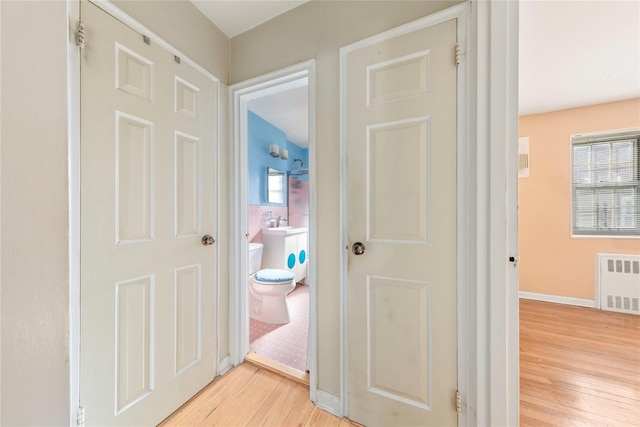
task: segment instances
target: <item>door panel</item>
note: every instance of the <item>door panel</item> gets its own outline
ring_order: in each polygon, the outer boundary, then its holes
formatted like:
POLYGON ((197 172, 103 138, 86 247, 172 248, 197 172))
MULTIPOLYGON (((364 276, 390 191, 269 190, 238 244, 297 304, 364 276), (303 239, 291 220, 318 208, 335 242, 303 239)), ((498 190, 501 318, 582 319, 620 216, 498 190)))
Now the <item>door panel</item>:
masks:
POLYGON ((175 359, 176 364, 175 369, 176 376, 200 360, 201 353, 201 337, 199 333, 200 328, 201 308, 201 272, 200 265, 195 265, 176 269, 175 282, 176 308, 175 325, 176 337, 175 350, 176 352, 175 359))
POLYGON ((153 231, 152 220, 154 216, 152 210, 155 205, 151 199, 152 195, 152 184, 154 175, 153 154, 153 123, 146 120, 116 111, 116 194, 117 228, 118 234, 116 240, 119 244, 140 240, 151 240, 153 231))
POLYGON ((176 132, 175 153, 176 158, 175 167, 176 193, 176 235, 180 237, 197 236, 201 234, 200 217, 200 202, 201 198, 200 185, 200 166, 201 162, 200 149, 201 142, 198 138, 188 135, 176 132))
POLYGON ((117 297, 116 314, 117 327, 116 334, 116 389, 117 413, 121 413, 153 391, 155 373, 151 366, 154 359, 152 354, 153 312, 153 306, 152 297, 155 293, 153 289, 153 276, 147 276, 115 284, 117 297))
POLYGON ((200 240, 203 233, 215 235, 217 83, 155 44, 147 44, 142 36, 89 2, 81 2, 81 14, 88 35, 81 63, 81 403, 85 408, 85 424, 90 425, 156 425, 213 379, 215 371, 215 246, 203 246, 200 240))
POLYGON ((370 360, 367 375, 367 385, 370 392, 425 409, 431 408, 430 330, 430 284, 425 282, 415 282, 393 278, 367 276, 367 305, 368 353, 370 360), (408 371, 414 374, 408 378, 404 374, 408 371), (397 312, 404 312, 401 317, 397 312), (402 335, 396 332, 403 331, 402 335))
POLYGON ((353 50, 346 57, 348 181, 348 226, 350 243, 363 242, 366 250, 360 256, 350 250, 348 272, 349 374, 349 418, 366 425, 456 425, 455 396, 457 385, 457 370, 456 151, 456 20, 451 20, 353 50))
POLYGON ((429 117, 420 117, 413 119, 367 126, 367 177, 366 181, 367 207, 367 241, 429 243, 429 230, 430 164, 429 117))

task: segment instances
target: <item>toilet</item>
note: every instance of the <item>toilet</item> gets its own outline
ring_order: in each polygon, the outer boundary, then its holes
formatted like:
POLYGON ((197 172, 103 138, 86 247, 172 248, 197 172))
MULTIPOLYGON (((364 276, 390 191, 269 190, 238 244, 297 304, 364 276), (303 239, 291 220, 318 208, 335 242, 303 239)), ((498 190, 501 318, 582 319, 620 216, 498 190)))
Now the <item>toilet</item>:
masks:
POLYGON ((286 295, 292 291, 296 286, 294 274, 286 270, 274 269, 266 269, 260 270, 263 248, 263 244, 259 243, 249 243, 249 255, 248 264, 250 273, 248 287, 250 299, 249 303, 250 317, 259 321, 272 324, 284 324, 290 321, 289 311, 286 299, 286 295))

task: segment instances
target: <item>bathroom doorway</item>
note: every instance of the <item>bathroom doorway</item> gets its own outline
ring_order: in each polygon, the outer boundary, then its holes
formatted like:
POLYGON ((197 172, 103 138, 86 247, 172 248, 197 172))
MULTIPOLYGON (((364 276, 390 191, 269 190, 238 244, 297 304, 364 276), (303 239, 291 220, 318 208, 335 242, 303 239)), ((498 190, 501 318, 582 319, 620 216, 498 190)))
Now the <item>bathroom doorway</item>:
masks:
POLYGON ((234 225, 234 264, 231 291, 230 335, 232 364, 237 365, 246 359, 308 384, 313 401, 315 393, 315 311, 316 289, 315 238, 316 234, 315 201, 314 89, 313 62, 309 62, 232 86, 232 145, 235 169, 235 186, 232 216, 234 225), (286 285, 267 286, 278 292, 285 287, 284 307, 263 317, 267 304, 263 302, 263 289, 255 285, 258 278, 255 273, 267 269, 290 273, 293 280, 286 285))

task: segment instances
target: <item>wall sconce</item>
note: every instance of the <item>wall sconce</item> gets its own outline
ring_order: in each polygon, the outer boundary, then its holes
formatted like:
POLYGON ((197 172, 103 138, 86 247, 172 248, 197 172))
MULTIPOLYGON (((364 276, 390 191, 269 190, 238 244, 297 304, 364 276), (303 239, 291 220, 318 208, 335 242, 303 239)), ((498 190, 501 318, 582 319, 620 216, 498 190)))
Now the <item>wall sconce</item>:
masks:
POLYGON ((283 148, 284 149, 281 149, 279 154, 281 159, 286 160, 288 159, 288 150, 283 148))
POLYGON ((278 145, 276 144, 270 144, 269 147, 269 153, 274 157, 278 157, 280 154, 280 150, 278 145))

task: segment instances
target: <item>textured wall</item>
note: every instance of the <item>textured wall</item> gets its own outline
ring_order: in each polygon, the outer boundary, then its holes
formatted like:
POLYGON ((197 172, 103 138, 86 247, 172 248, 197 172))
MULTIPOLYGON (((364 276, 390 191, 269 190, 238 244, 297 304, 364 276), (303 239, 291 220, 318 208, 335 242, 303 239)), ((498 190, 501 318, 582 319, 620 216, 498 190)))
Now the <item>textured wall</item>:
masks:
POLYGON ((67 13, 65 1, 17 2, 1 1, 0 5, 2 22, 1 69, 1 181, 1 280, 2 396, 0 425, 67 425, 69 420, 68 309, 69 283, 68 260, 67 100, 66 68, 67 54, 67 13))

